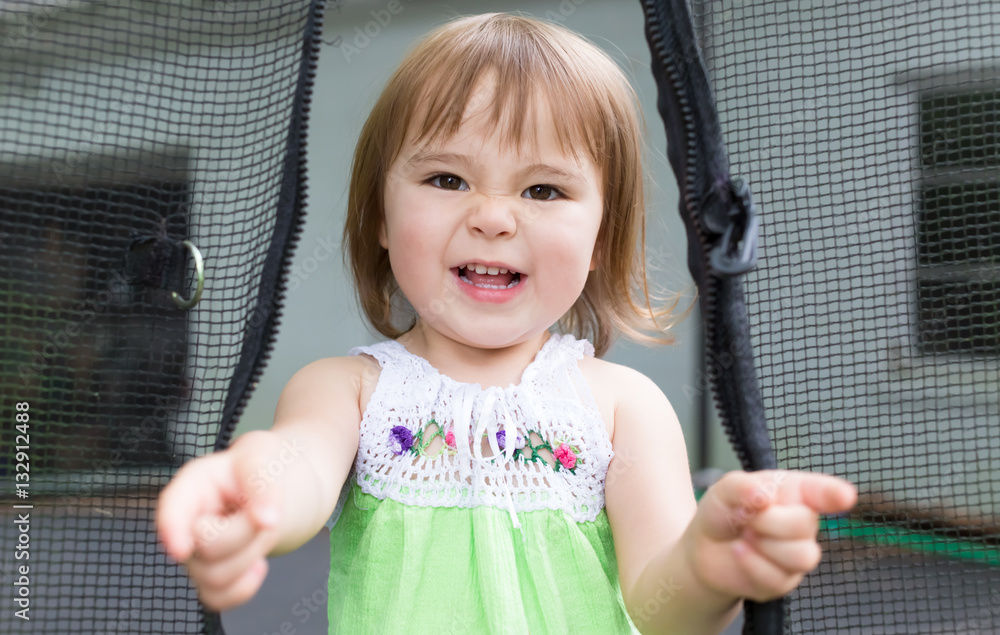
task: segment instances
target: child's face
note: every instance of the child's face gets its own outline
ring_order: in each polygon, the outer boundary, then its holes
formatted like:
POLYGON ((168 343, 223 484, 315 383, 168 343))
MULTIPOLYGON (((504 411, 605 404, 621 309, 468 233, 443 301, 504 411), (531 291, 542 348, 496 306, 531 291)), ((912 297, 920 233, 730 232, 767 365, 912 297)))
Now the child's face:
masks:
POLYGON ((581 294, 590 271, 597 267, 596 241, 602 218, 602 190, 598 171, 584 152, 577 158, 561 154, 546 109, 539 118, 538 148, 530 148, 530 136, 523 148, 525 156, 502 150, 496 131, 483 123, 488 121, 489 92, 478 91, 470 101, 461 128, 451 139, 422 151, 409 138, 388 173, 384 192, 385 220, 379 243, 388 250, 395 281, 427 326, 456 341, 485 348, 500 347, 525 341, 544 332, 569 310, 581 294), (521 274, 520 283, 500 301, 477 299, 458 275, 459 266, 476 263, 504 262, 521 274), (466 156, 466 161, 453 157, 442 157, 412 162, 428 152, 466 156), (556 167, 571 175, 558 175, 537 167, 536 163, 556 167))

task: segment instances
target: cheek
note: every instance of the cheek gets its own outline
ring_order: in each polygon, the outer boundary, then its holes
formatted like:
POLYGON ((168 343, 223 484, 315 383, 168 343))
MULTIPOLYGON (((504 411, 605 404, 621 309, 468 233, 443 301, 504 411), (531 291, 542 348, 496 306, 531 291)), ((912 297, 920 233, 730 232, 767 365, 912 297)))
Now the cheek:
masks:
POLYGON ((395 271, 402 273, 405 267, 417 266, 428 261, 430 256, 441 247, 435 241, 435 237, 443 234, 440 227, 434 227, 437 216, 421 206, 419 197, 391 195, 386 199, 386 221, 390 259, 395 271))
POLYGON ((391 241, 389 251, 390 263, 394 276, 401 287, 413 293, 418 293, 419 287, 433 280, 435 272, 441 269, 441 259, 445 249, 444 238, 447 234, 444 229, 423 220, 425 216, 408 209, 409 214, 404 217, 396 217, 390 228, 391 241))
POLYGON ((577 296, 581 293, 589 274, 592 251, 585 236, 577 235, 564 235, 560 240, 552 241, 546 249, 549 274, 547 277, 552 285, 551 290, 560 295, 577 296))

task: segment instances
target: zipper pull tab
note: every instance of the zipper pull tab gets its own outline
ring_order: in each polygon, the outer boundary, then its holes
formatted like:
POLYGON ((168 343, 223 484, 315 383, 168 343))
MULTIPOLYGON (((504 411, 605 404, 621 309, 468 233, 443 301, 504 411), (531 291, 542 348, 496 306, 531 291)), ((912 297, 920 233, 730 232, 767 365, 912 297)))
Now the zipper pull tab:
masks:
POLYGON ((728 183, 735 204, 730 209, 728 216, 729 223, 719 243, 712 247, 709 256, 711 268, 716 275, 728 277, 745 274, 755 267, 757 257, 758 235, 758 221, 749 187, 742 179, 736 178, 728 183))

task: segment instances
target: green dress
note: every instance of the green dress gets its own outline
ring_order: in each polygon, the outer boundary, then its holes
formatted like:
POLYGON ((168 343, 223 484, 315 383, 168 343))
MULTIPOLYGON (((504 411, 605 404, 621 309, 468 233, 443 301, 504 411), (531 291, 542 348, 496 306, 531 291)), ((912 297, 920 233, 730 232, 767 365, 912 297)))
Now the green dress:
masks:
POLYGON ((553 333, 525 371, 520 384, 503 389, 455 382, 393 340, 351 350, 350 354, 370 353, 383 369, 362 421, 358 455, 330 523, 331 555, 328 606, 330 633, 455 634, 602 634, 637 633, 623 606, 612 536, 603 500, 604 479, 613 453, 606 429, 576 361, 585 354, 594 355, 590 342, 553 333))

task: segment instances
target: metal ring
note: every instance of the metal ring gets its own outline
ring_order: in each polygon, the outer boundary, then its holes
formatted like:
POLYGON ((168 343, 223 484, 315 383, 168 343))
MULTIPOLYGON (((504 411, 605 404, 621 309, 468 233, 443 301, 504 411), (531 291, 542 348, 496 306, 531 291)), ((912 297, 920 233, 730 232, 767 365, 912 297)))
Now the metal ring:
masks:
POLYGON ((183 298, 176 292, 171 292, 172 298, 179 308, 185 309, 189 309, 195 306, 200 300, 203 291, 204 283, 204 271, 203 260, 200 252, 189 240, 184 240, 183 244, 191 253, 194 258, 197 282, 196 289, 194 294, 191 299, 187 300, 183 298))

